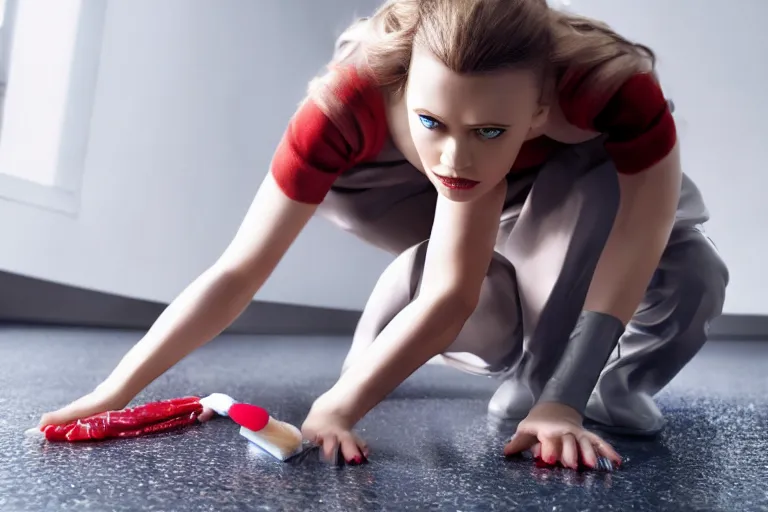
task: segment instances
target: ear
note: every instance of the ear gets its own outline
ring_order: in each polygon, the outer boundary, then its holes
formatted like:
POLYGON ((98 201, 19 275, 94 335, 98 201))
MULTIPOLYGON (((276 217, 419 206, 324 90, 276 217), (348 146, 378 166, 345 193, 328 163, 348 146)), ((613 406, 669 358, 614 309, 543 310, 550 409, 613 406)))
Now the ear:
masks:
POLYGON ((540 104, 535 114, 534 114, 529 132, 537 131, 541 129, 546 123, 548 119, 550 111, 550 106, 548 105, 540 104))

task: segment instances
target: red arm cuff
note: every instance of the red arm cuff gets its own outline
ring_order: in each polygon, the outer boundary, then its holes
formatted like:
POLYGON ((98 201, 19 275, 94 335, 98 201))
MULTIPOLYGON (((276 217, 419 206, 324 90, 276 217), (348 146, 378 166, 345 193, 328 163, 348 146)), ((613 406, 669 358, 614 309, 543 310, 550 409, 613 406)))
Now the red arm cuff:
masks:
POLYGON ((343 132, 317 105, 312 99, 307 100, 293 116, 273 158, 271 170, 276 182, 287 196, 296 201, 311 204, 320 204, 339 175, 358 163, 375 156, 381 149, 388 133, 383 96, 373 84, 363 80, 355 70, 341 70, 340 82, 336 84, 334 91, 342 110, 338 113, 340 122, 346 128, 343 132))
POLYGON ((277 184, 289 198, 303 203, 320 204, 333 183, 346 168, 349 162, 343 139, 338 130, 313 101, 309 100, 303 105, 292 119, 274 155, 271 167, 271 171, 277 184))
POLYGON ((677 141, 677 134, 674 119, 661 89, 651 74, 637 74, 628 79, 616 93, 605 101, 600 101, 596 98, 564 94, 562 98, 563 110, 569 121, 582 128, 601 132, 608 135, 606 149, 620 173, 631 174, 642 172, 657 163, 670 153, 677 141))

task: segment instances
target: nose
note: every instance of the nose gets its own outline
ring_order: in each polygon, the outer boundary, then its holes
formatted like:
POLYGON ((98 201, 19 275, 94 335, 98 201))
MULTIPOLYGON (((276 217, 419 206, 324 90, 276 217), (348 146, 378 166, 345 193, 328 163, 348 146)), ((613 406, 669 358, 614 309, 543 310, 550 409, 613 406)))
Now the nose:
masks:
POLYGON ((457 171, 470 167, 472 163, 471 155, 468 149, 460 146, 457 140, 453 138, 449 138, 445 143, 441 154, 440 161, 441 165, 457 171))

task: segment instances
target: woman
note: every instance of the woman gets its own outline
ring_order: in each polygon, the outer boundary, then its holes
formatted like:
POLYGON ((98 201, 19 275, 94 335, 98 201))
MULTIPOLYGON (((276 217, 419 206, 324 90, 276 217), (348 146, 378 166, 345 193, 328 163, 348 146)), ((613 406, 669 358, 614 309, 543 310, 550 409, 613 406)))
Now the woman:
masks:
POLYGON ((59 423, 125 405, 156 377, 227 327, 252 299, 311 216, 317 212, 364 240, 396 255, 371 294, 338 383, 316 400, 302 428, 330 457, 339 445, 347 462, 367 456, 367 446, 351 432, 357 422, 421 365, 438 360, 470 372, 499 376, 503 382, 489 404, 489 414, 498 421, 518 423, 516 434, 503 450, 509 455, 532 447, 547 462, 596 467, 601 456, 620 464, 620 457, 607 442, 582 427, 585 420, 617 432, 652 434, 660 430, 664 421, 652 398, 692 358, 706 340, 707 323, 721 312, 729 273, 699 226, 709 217, 698 190, 682 172, 673 116, 653 72, 654 56, 648 48, 628 42, 601 23, 553 11, 544 0, 389 0, 369 19, 358 21, 341 38, 327 73, 311 84, 309 95, 293 117, 238 234, 220 259, 171 304, 152 328, 94 392, 41 419, 42 424, 59 423))

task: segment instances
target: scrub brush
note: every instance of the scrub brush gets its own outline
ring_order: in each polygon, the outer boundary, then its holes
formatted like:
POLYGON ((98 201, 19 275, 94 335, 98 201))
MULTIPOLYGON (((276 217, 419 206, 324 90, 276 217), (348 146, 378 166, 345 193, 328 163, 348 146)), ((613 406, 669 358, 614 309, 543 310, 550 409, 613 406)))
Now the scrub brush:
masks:
POLYGON ((201 400, 202 404, 222 416, 227 416, 240 426, 239 433, 254 445, 270 455, 283 462, 302 453, 306 450, 314 447, 311 443, 305 442, 299 429, 288 423, 275 419, 263 408, 250 404, 237 402, 227 395, 216 393, 201 400))

